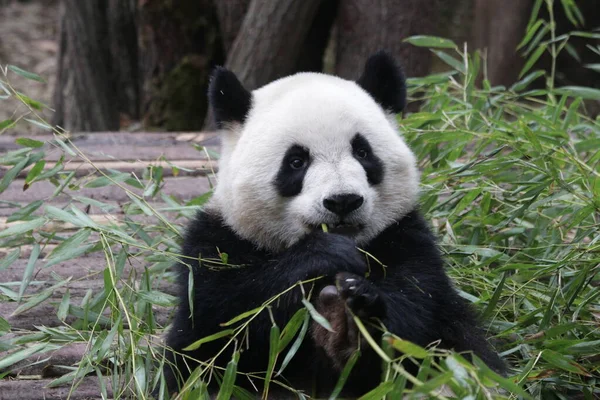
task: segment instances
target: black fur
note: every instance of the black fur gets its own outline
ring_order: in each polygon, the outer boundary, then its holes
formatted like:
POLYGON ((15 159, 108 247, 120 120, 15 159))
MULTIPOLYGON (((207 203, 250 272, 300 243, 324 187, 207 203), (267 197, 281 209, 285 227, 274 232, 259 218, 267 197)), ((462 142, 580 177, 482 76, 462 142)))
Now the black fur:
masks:
POLYGON ((354 157, 360 162, 366 172, 368 181, 372 185, 376 185, 382 182, 384 174, 384 168, 382 162, 373 151, 369 143, 365 137, 360 134, 356 134, 351 143, 354 157), (366 157, 360 157, 358 152, 362 150, 366 151, 366 157))
MULTIPOLYGON (((357 250, 354 242, 349 237, 315 231, 287 250, 277 254, 259 250, 249 241, 242 240, 224 224, 218 216, 200 213, 190 225, 185 238, 183 253, 189 257, 194 279, 194 311, 191 319, 188 301, 188 267, 180 265, 181 300, 172 326, 166 344, 178 352, 196 340, 222 330, 219 324, 257 306, 300 280, 325 275, 320 287, 333 283, 336 275, 342 298, 363 317, 378 316, 390 331, 403 338, 425 346, 440 339, 442 347, 464 351, 471 350, 495 370, 503 370, 503 363, 488 345, 467 303, 457 294, 445 272, 434 238, 421 216, 415 211, 386 229, 364 249, 387 266, 386 271, 371 260, 371 273, 368 280, 364 278, 367 267, 364 255, 357 250), (244 267, 212 270, 197 261, 199 255, 204 259, 219 259, 219 251, 228 254, 228 263, 244 267), (340 285, 340 279, 357 276, 356 285, 340 285), (341 272, 354 275, 337 275, 341 272)), ((341 354, 328 354, 307 335, 301 348, 283 374, 292 386, 308 390, 315 386, 320 395, 328 395, 335 384, 341 354), (313 376, 318 380, 312 387, 313 376)), ((249 335, 250 347, 241 354, 238 371, 266 371, 268 358, 270 321, 269 315, 265 312, 251 324, 249 335)), ((367 346, 362 346, 362 355, 353 372, 355 379, 348 379, 345 396, 357 396, 373 388, 379 382, 381 361, 367 346)), ((282 329, 288 320, 302 305, 300 291, 293 290, 271 309, 277 323, 282 329)), ((224 340, 204 344, 188 355, 206 361, 220 350, 224 340)), ((186 379, 189 375, 186 365, 169 353, 169 359, 176 362, 180 374, 186 379)), ((167 381, 171 390, 177 389, 176 373, 166 367, 167 381)), ((218 362, 223 367, 232 355, 228 350, 218 362)), ((238 378, 237 384, 248 386, 247 379, 238 378)))
POLYGON ((277 175, 274 184, 277 189, 279 194, 283 197, 292 197, 299 194, 302 190, 304 177, 310 164, 310 158, 309 151, 303 147, 298 145, 294 145, 286 151, 284 156, 277 175), (293 159, 299 159, 304 161, 302 168, 293 168, 291 164, 293 159))
POLYGON ((218 127, 222 128, 225 123, 232 122, 243 123, 251 107, 252 100, 252 96, 250 92, 246 90, 237 78, 234 73, 222 67, 217 67, 213 73, 210 81, 208 93, 209 102, 213 109, 215 121, 218 127))
POLYGON ((406 89, 405 78, 401 68, 389 54, 383 51, 379 51, 368 59, 363 72, 357 83, 366 91, 386 110, 390 112, 397 113, 401 112, 404 108, 406 103, 406 89))

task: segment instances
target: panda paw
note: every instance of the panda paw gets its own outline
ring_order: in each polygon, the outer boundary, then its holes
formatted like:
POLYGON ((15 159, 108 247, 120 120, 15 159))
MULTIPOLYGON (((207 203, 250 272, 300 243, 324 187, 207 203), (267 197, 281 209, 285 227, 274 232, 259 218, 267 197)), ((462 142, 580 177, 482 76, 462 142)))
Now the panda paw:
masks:
POLYGON ((385 314, 385 307, 379 290, 368 280, 358 275, 344 272, 336 274, 336 285, 328 285, 321 290, 316 301, 316 308, 319 313, 328 320, 333 331, 327 330, 318 323, 313 323, 311 330, 311 335, 316 346, 322 349, 336 368, 342 369, 349 358, 359 346, 360 337, 359 330, 353 319, 353 314, 364 319, 374 317, 382 318, 385 314))
POLYGON ((343 272, 336 275, 336 287, 340 297, 344 300, 349 309, 356 315, 361 318, 383 318, 385 315, 385 304, 380 293, 379 289, 363 277, 352 273, 343 272))
POLYGON ((295 246, 289 254, 289 258, 297 263, 301 259, 302 268, 305 272, 305 278, 314 276, 325 275, 333 278, 337 273, 342 271, 349 272, 356 274, 364 275, 368 270, 365 256, 356 248, 356 243, 353 239, 337 234, 321 232, 316 231, 310 234, 302 241, 295 246))

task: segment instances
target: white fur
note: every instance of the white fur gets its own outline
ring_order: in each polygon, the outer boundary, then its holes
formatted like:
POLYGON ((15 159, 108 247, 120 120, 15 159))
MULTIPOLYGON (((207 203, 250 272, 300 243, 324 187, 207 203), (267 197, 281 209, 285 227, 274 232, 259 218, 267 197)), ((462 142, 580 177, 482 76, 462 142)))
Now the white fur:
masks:
POLYGON ((418 173, 414 155, 400 136, 394 121, 367 93, 354 82, 318 73, 300 73, 273 82, 253 92, 252 107, 244 125, 232 125, 224 135, 218 182, 214 195, 207 207, 223 216, 227 224, 242 237, 262 248, 278 251, 293 244, 314 227, 324 223, 334 223, 335 216, 324 208, 323 199, 334 194, 355 193, 364 197, 364 204, 352 214, 351 223, 365 223, 366 227, 356 238, 358 245, 364 245, 392 223, 414 209, 418 193, 418 173), (287 149, 296 144, 308 148, 312 161, 304 179, 302 192, 296 197, 282 198, 273 184, 287 149), (384 163, 384 177, 381 183, 373 186, 368 183, 365 171, 352 154, 351 140, 359 132, 369 141, 373 151, 384 163))

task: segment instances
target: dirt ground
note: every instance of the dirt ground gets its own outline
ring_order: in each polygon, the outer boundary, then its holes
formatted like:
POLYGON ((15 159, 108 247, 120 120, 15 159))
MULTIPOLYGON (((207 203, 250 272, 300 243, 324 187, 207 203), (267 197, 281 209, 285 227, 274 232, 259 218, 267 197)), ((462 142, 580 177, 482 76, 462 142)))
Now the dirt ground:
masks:
MULTIPOLYGON (((56 56, 58 48, 57 40, 58 20, 58 0, 0 0, 0 65, 3 71, 8 64, 14 65, 37 74, 45 79, 47 83, 41 83, 25 79, 9 71, 7 78, 0 72, 0 79, 9 81, 15 89, 40 102, 50 106, 56 74, 56 56)), ((0 100, 0 121, 22 115, 26 112, 26 108, 14 99, 0 100)), ((29 124, 21 122, 19 131, 23 131, 29 124)), ((46 109, 43 116, 50 117, 52 112, 46 109)))

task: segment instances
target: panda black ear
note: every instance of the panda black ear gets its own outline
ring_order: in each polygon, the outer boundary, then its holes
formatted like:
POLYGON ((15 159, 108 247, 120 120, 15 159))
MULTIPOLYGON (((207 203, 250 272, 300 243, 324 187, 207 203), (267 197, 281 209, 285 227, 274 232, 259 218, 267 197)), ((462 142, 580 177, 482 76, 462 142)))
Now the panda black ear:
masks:
POLYGON ((357 83, 366 91, 387 111, 395 113, 401 112, 404 108, 406 104, 406 86, 404 73, 399 65, 395 61, 391 55, 384 51, 379 51, 367 60, 362 74, 357 83))
POLYGON ((212 74, 208 92, 209 102, 213 109, 215 121, 218 127, 222 128, 224 124, 234 122, 243 123, 251 107, 252 99, 252 93, 246 90, 243 86, 234 73, 223 67, 217 67, 212 74))

